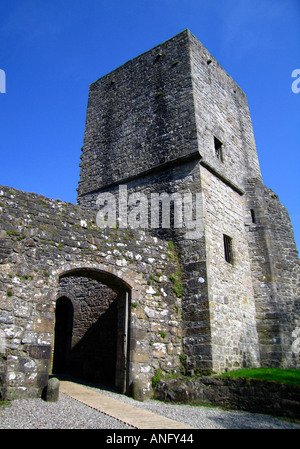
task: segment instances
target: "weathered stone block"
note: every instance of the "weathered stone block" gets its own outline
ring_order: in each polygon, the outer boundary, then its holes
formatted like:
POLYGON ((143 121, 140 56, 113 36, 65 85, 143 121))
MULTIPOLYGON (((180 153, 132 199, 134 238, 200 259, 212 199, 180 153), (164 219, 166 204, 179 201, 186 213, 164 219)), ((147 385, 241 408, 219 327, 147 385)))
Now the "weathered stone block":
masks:
POLYGON ((49 379, 46 387, 43 393, 43 398, 48 402, 57 402, 59 398, 59 390, 60 384, 58 379, 54 377, 53 377, 49 379))
POLYGON ((29 356, 35 359, 46 359, 48 360, 51 356, 51 350, 52 350, 51 346, 43 345, 28 345, 27 344, 26 349, 28 352, 29 356))
POLYGON ((134 379, 132 383, 132 398, 138 401, 143 402, 144 399, 143 386, 142 382, 138 379, 134 379))

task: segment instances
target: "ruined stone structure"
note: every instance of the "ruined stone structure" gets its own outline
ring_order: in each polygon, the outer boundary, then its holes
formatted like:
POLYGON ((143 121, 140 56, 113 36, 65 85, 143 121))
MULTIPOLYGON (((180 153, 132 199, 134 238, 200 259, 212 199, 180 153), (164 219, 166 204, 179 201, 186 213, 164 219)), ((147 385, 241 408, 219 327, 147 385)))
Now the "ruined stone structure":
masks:
POLYGON ((128 392, 138 384, 146 395, 151 392, 151 380, 158 370, 169 374, 183 372, 190 375, 251 366, 299 367, 299 271, 298 254, 288 213, 275 194, 263 184, 246 97, 240 88, 192 34, 187 30, 132 60, 90 85, 77 206, 4 187, 0 188, 0 269, 1 275, 0 330, 2 338, 0 370, 2 394, 10 398, 41 395, 50 373, 64 373, 98 382, 111 383, 123 392, 128 392), (97 217, 110 198, 114 199, 116 224, 100 230, 97 217), (169 207, 170 226, 165 225, 165 207, 169 207), (193 213, 188 219, 188 204, 193 213), (159 208, 153 209, 154 200, 159 208))

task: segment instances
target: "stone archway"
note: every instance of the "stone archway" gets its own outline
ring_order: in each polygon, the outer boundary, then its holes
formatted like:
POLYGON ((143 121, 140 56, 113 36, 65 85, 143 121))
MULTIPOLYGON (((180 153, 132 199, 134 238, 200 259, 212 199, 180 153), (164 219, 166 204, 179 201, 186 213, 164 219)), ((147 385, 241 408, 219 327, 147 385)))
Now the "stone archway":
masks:
POLYGON ((60 278, 56 306, 55 334, 53 364, 53 374, 60 374, 54 370, 62 368, 64 374, 68 374, 78 378, 115 387, 123 394, 128 390, 128 357, 130 294, 130 290, 127 284, 112 274, 102 271, 86 269, 76 269, 63 274, 60 278))

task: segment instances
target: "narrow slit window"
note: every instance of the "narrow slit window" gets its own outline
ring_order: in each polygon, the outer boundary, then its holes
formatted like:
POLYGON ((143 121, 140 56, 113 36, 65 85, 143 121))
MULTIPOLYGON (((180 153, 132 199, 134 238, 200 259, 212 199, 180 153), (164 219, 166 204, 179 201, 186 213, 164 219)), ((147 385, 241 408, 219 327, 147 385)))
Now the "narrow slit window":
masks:
POLYGON ((215 137, 214 136, 214 140, 215 154, 218 160, 221 160, 219 161, 223 162, 223 145, 221 141, 215 137))
POLYGON ((223 236, 224 246, 224 256, 227 263, 233 264, 233 259, 232 242, 232 238, 224 234, 223 236))
POLYGON ((255 213, 254 209, 250 209, 252 223, 254 223, 255 225, 256 221, 255 213))

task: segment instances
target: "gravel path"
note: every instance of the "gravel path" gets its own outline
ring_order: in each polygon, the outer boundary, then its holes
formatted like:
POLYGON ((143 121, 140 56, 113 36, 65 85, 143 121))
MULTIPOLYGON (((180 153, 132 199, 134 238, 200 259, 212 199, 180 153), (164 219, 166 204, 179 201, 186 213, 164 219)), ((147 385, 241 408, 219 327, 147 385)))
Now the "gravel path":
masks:
MULTIPOLYGON (((13 400, 9 405, 0 407, 0 429, 130 429, 131 427, 120 421, 93 409, 65 395, 60 393, 58 403, 52 403, 46 402, 40 399, 13 400)), ((104 390, 100 392, 119 400, 121 408, 123 402, 161 414, 166 417, 183 422, 200 429, 300 429, 300 424, 290 422, 265 415, 236 411, 224 411, 218 408, 197 407, 193 406, 167 404, 152 400, 147 400, 139 403, 131 398, 104 390)))

